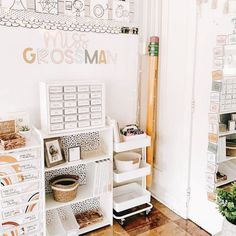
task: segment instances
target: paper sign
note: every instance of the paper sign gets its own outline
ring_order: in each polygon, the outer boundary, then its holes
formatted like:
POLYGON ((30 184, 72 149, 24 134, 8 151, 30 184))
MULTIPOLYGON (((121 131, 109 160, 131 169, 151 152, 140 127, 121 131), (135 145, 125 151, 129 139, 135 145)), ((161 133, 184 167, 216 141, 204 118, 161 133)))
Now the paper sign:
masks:
POLYGON ((208 152, 207 155, 207 161, 212 163, 216 163, 216 154, 211 152, 208 152))
POLYGON ((213 102, 211 102, 210 105, 210 112, 215 113, 219 113, 219 103, 213 102))
POLYGON ((212 133, 208 133, 208 141, 211 143, 217 143, 218 141, 218 135, 212 133))
POLYGON ((217 35, 216 38, 216 44, 219 45, 223 45, 227 44, 227 35, 217 35))
POLYGON ((213 71, 212 74, 212 80, 221 80, 223 78, 223 74, 222 70, 215 70, 217 71, 213 71))
POLYGON ((224 48, 222 47, 217 47, 213 49, 213 54, 215 58, 219 57, 223 57, 224 55, 224 48))
POLYGON ((219 131, 219 125, 217 124, 211 123, 213 124, 209 124, 209 133, 216 134, 217 135, 219 131))
POLYGON ((212 91, 221 92, 222 87, 222 83, 221 82, 213 81, 212 84, 212 91))
MULTIPOLYGON (((233 34, 228 36, 229 42, 229 44, 236 44, 236 34, 233 34)), ((236 1, 235 0, 235 2, 236 2, 236 1)))
POLYGON ((219 102, 220 100, 220 93, 218 92, 211 92, 210 97, 210 101, 213 102, 219 102))
POLYGON ((208 185, 214 185, 215 183, 215 174, 213 173, 207 173, 206 176, 206 181, 208 185))
POLYGON ((216 69, 223 69, 224 64, 224 60, 222 59, 215 59, 213 62, 213 67, 216 69))
POLYGON ((208 151, 214 154, 217 154, 218 145, 212 143, 208 143, 208 151))
POLYGON ((218 124, 218 120, 219 122, 218 118, 218 114, 214 114, 210 113, 208 115, 209 124, 210 123, 218 124))
POLYGON ((209 162, 208 164, 207 162, 207 172, 210 173, 215 174, 217 172, 218 166, 215 164, 209 162))

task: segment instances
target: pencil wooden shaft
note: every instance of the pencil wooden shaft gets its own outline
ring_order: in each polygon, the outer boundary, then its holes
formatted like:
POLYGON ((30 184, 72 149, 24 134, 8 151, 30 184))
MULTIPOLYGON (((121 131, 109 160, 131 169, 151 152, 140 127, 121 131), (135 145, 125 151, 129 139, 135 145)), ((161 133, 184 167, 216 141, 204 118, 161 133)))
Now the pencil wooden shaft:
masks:
MULTIPOLYGON (((150 147, 147 148, 147 162, 153 167, 155 152, 156 137, 157 107, 157 90, 158 70, 158 56, 150 56, 149 59, 149 72, 148 93, 148 98, 147 119, 147 127, 146 131, 149 136, 151 136, 151 143, 150 147)), ((147 176, 147 186, 150 187, 152 182, 152 175, 148 175, 150 176, 147 176)))

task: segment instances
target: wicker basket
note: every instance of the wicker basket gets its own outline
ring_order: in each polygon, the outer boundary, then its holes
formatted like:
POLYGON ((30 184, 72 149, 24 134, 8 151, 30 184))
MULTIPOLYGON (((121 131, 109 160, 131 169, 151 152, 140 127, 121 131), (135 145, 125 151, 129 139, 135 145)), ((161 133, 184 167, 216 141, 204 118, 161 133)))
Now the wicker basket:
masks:
POLYGON ((9 120, 11 121, 1 121, 0 124, 0 149, 3 150, 9 150, 19 148, 25 146, 26 142, 25 138, 19 134, 15 133, 16 132, 15 125, 15 121, 13 120, 9 120))
POLYGON ((226 156, 231 157, 236 157, 236 143, 227 143, 226 148, 226 156))
POLYGON ((53 193, 54 200, 58 202, 67 202, 71 201, 75 199, 77 194, 79 184, 78 181, 79 177, 78 176, 68 175, 63 175, 55 177, 51 180, 50 181, 51 186, 53 193))

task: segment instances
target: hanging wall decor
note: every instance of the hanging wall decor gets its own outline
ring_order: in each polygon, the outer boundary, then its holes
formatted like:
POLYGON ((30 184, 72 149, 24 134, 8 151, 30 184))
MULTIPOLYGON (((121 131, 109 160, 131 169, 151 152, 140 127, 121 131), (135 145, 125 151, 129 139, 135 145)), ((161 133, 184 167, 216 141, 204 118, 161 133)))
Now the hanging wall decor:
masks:
POLYGON ((137 25, 135 21, 135 16, 136 14, 134 10, 137 3, 133 0, 119 1, 121 0, 114 0, 110 1, 106 0, 89 0, 91 1, 83 0, 0 0, 0 26, 15 27, 23 27, 29 29, 39 29, 54 30, 73 31, 117 34, 120 33, 126 33, 122 28, 129 28, 128 33, 137 34, 138 30, 133 30, 133 28, 137 29, 137 25), (131 13, 130 9, 133 9, 131 13))

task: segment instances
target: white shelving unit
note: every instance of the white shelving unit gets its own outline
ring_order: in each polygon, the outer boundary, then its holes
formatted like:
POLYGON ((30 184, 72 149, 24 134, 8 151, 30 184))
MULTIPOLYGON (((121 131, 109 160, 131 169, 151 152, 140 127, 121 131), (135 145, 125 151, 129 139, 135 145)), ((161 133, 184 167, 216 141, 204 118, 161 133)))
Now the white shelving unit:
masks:
POLYGON ((68 148, 65 144, 70 144, 72 140, 77 142, 81 148, 81 159, 74 162, 66 162, 60 165, 49 168, 44 167, 45 183, 45 207, 46 211, 45 218, 45 227, 47 232, 47 236, 57 236, 62 235, 77 236, 97 229, 109 225, 113 224, 112 206, 113 194, 112 188, 113 184, 112 180, 113 146, 113 135, 111 127, 104 127, 99 128, 60 134, 47 135, 43 132, 41 132, 41 138, 44 143, 47 139, 58 138, 65 141, 63 146, 64 149, 68 148), (74 174, 79 176, 80 185, 75 199, 69 202, 63 203, 55 201, 50 188, 49 181, 53 177, 62 174, 74 174), (102 221, 80 229, 80 227, 75 218, 76 214, 92 209, 100 209, 102 212, 104 217, 102 221), (102 170, 102 174, 98 174, 97 170, 99 163, 107 163, 102 170), (104 188, 104 182, 108 183, 108 187, 104 188), (100 187, 98 188, 97 180, 99 180, 100 187))
POLYGON ((33 129, 30 140, 26 140, 26 144, 24 147, 12 150, 4 151, 0 151, 0 168, 1 172, 0 175, 1 184, 0 189, 0 205, 1 209, 0 218, 0 235, 24 235, 30 235, 45 236, 44 226, 44 212, 45 208, 44 199, 44 163, 41 148, 41 143, 38 130, 33 129))
POLYGON ((118 220, 119 220, 122 225, 124 224, 126 218, 144 212, 148 215, 151 210, 152 206, 151 202, 150 204, 151 196, 150 192, 146 190, 146 176, 151 173, 151 169, 150 165, 146 163, 146 149, 150 144, 151 139, 148 135, 146 138, 133 140, 128 141, 119 143, 114 143, 114 152, 118 153, 123 152, 134 150, 142 150, 142 157, 140 167, 139 169, 133 170, 128 172, 120 173, 114 168, 113 173, 114 186, 115 186, 113 190, 114 194, 113 201, 113 210, 114 208, 113 217, 118 220), (138 209, 134 211, 131 210, 132 208, 140 206, 146 204, 146 206, 141 209, 138 209), (130 212, 125 211, 130 209, 130 212))

